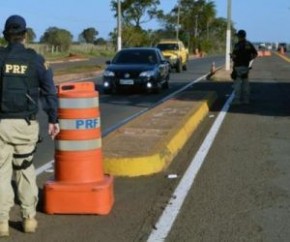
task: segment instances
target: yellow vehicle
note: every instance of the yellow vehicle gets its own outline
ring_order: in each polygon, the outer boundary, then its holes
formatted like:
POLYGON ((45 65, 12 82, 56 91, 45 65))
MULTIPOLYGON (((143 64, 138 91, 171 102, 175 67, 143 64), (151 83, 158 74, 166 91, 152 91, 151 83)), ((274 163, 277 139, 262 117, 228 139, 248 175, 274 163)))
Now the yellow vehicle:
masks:
POLYGON ((161 40, 157 45, 157 49, 158 47, 161 51, 163 55, 170 63, 171 68, 175 69, 177 73, 182 71, 180 70, 187 70, 187 64, 189 55, 189 51, 188 50, 184 45, 182 41, 173 39, 169 39, 165 40, 161 40))

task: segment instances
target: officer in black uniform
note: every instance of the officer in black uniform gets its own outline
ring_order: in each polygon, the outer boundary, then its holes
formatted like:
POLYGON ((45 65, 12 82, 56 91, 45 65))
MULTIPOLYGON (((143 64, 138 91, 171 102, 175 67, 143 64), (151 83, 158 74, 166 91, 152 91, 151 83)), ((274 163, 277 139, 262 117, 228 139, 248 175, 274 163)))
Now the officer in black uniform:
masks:
POLYGON ((18 15, 12 15, 6 21, 3 33, 5 38, 9 46, 0 49, 0 65, 1 69, 0 78, 0 236, 9 236, 9 212, 14 203, 14 194, 11 184, 12 175, 14 170, 17 193, 20 203, 21 213, 23 220, 23 230, 28 233, 35 232, 37 225, 37 221, 35 218, 38 199, 38 188, 36 182, 36 178, 35 169, 32 161, 39 135, 39 125, 36 119, 39 97, 42 103, 42 107, 48 116, 48 132, 52 139, 59 133, 59 127, 57 115, 58 100, 51 70, 46 64, 44 58, 33 50, 25 47, 24 44, 26 32, 26 22, 24 18, 18 15))
POLYGON ((251 67, 251 63, 255 57, 256 58, 258 53, 252 43, 246 39, 246 30, 240 30, 237 32, 238 42, 234 46, 233 51, 231 55, 233 62, 233 66, 232 79, 234 79, 234 83, 235 97, 232 104, 242 104, 240 103, 248 104, 250 101, 250 90, 248 77, 251 67))

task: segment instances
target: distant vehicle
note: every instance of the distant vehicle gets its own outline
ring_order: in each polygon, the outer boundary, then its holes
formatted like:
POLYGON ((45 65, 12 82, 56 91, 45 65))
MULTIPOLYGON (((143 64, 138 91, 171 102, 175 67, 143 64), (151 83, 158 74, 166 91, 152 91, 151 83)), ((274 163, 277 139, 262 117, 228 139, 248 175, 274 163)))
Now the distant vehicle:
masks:
POLYGON ((106 94, 116 93, 123 90, 134 89, 140 89, 149 93, 158 93, 162 88, 165 89, 169 88, 170 70, 170 64, 163 56, 159 49, 155 48, 140 47, 138 48, 129 48, 120 50, 111 61, 106 62, 107 66, 103 73, 103 89, 106 94))
POLYGON ((260 43, 258 47, 258 50, 265 50, 266 48, 266 44, 264 43, 260 43))
POLYGON ((165 39, 167 40, 162 40, 158 43, 156 47, 161 50, 161 51, 164 56, 170 63, 172 68, 176 70, 176 72, 181 72, 181 70, 187 70, 187 64, 189 56, 189 52, 187 48, 186 49, 182 41, 173 39, 165 39))
POLYGON ((285 53, 286 51, 287 53, 287 43, 278 43, 277 51, 281 51, 282 46, 283 48, 285 53))
POLYGON ((273 49, 273 45, 271 43, 269 43, 265 45, 267 46, 265 47, 269 50, 272 50, 273 49))

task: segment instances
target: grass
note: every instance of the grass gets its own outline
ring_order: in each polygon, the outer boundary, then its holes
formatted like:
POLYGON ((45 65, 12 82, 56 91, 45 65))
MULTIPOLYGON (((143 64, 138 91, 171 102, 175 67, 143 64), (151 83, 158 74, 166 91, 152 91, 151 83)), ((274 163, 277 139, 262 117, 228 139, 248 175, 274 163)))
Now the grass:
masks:
POLYGON ((61 69, 55 70, 54 73, 56 75, 61 75, 69 73, 71 74, 75 74, 87 72, 91 72, 98 71, 103 69, 103 66, 95 65, 96 66, 80 65, 79 66, 69 67, 61 69))
MULTIPOLYGON (((45 59, 49 62, 58 61, 58 60, 63 61, 70 60, 78 58, 85 58, 83 59, 89 58, 106 57, 110 58, 114 56, 115 52, 113 48, 110 48, 106 46, 81 45, 72 45, 68 52, 61 52, 57 51, 53 52, 43 51, 45 50, 44 46, 39 45, 31 46, 30 47, 35 49, 39 53, 43 55, 45 59)), ((64 67, 65 68, 55 70, 54 73, 56 75, 61 75, 69 73, 73 73, 77 74, 80 73, 98 71, 104 68, 104 65, 91 65, 83 64, 81 61, 78 66, 64 67)))

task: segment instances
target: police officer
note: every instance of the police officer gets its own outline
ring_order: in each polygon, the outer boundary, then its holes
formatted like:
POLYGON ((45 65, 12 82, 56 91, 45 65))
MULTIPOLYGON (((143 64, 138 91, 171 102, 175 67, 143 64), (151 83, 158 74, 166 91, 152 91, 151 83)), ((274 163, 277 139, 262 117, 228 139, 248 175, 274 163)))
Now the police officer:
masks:
POLYGON ((39 136, 39 125, 36 119, 36 115, 38 111, 38 100, 41 95, 42 107, 48 116, 48 132, 52 139, 59 133, 59 128, 57 116, 57 102, 56 89, 53 81, 52 72, 45 63, 44 58, 31 49, 25 48, 24 44, 26 32, 26 23, 24 18, 18 15, 12 15, 6 21, 3 33, 5 38, 9 46, 0 49, 0 65, 1 69, 0 80, 0 236, 9 236, 9 229, 8 225, 10 208, 14 205, 14 193, 11 185, 12 175, 14 170, 18 198, 20 202, 21 213, 23 220, 23 231, 30 233, 35 232, 37 227, 36 212, 36 206, 38 202, 38 188, 36 182, 36 178, 35 169, 33 165, 33 156, 39 136))
POLYGON ((233 63, 233 69, 232 78, 234 79, 234 83, 235 97, 232 104, 242 104, 240 103, 248 104, 250 101, 250 90, 248 77, 249 71, 251 67, 250 64, 252 63, 253 59, 257 57, 257 52, 255 48, 251 42, 246 39, 246 30, 240 30, 237 32, 238 42, 234 46, 231 56, 233 63))

